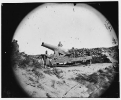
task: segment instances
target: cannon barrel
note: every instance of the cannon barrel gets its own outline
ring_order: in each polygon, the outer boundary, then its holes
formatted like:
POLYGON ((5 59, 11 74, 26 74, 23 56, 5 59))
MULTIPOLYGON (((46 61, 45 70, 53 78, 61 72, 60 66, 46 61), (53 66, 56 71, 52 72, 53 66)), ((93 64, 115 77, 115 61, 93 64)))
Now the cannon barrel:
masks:
POLYGON ((60 48, 56 46, 55 46, 42 42, 42 45, 40 45, 54 51, 58 51, 56 52, 66 55, 64 54, 68 54, 66 51, 61 48, 60 48))
POLYGON ((41 46, 45 47, 54 51, 60 49, 57 47, 43 42, 42 41, 42 45, 41 46))

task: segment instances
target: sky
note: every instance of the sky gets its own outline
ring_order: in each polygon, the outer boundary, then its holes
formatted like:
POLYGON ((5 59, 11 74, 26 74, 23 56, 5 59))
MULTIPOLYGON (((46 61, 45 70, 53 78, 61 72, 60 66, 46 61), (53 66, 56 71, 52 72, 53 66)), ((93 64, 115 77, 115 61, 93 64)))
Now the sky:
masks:
POLYGON ((19 45, 20 52, 24 52, 28 54, 35 54, 33 55, 40 54, 44 54, 46 50, 50 53, 49 54, 53 53, 53 51, 41 46, 42 42, 44 42, 52 45, 57 46, 60 41, 63 45, 64 50, 70 49, 73 47, 78 49, 83 48, 88 48, 107 47, 111 47, 117 45, 112 43, 112 38, 115 38, 117 41, 117 38, 113 29, 112 27, 111 31, 105 27, 110 26, 111 26, 107 19, 99 12, 90 6, 83 4, 77 5, 75 6, 71 4, 46 4, 44 5, 36 8, 27 15, 22 21, 16 30, 15 34, 13 38, 17 40, 19 45))

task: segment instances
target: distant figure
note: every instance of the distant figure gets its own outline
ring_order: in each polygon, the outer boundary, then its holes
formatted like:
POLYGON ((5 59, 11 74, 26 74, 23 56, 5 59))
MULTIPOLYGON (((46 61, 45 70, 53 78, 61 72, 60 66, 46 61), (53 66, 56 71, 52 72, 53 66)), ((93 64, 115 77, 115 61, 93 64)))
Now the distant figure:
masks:
POLYGON ((47 50, 46 49, 45 54, 48 54, 47 50))
POLYGON ((47 49, 45 52, 46 56, 49 56, 48 53, 47 49))
POLYGON ((61 42, 59 42, 58 47, 62 47, 63 46, 61 42))
POLYGON ((44 61, 41 55, 40 58, 38 61, 43 68, 44 66, 44 61))
POLYGON ((75 57, 75 50, 73 46, 72 49, 73 57, 75 57))

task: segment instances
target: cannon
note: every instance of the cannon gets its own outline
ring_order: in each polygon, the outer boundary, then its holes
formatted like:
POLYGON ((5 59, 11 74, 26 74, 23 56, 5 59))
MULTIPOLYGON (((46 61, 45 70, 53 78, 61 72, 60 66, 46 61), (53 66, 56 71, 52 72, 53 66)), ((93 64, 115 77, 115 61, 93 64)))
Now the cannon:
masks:
POLYGON ((67 55, 70 53, 68 53, 63 49, 57 46, 55 46, 42 42, 42 45, 41 46, 45 47, 55 52, 53 53, 56 55, 64 55, 62 56, 67 55))
POLYGON ((49 57, 50 61, 52 66, 61 66, 59 65, 64 66, 73 65, 71 64, 77 65, 76 61, 77 62, 79 63, 77 64, 81 64, 82 61, 82 63, 90 60, 93 58, 91 56, 85 57, 78 57, 76 58, 75 56, 71 57, 72 53, 71 55, 68 51, 66 52, 62 47, 56 46, 55 46, 42 42, 42 45, 40 45, 51 50, 55 52, 54 53, 52 57, 49 57))

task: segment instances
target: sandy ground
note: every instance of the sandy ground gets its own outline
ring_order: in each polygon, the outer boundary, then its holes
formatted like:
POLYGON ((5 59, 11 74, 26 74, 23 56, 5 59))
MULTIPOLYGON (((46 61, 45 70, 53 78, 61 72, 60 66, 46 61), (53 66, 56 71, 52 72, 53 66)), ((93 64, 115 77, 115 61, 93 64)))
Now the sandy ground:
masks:
MULTIPOLYGON (((112 66, 112 63, 102 63, 98 64, 95 64, 84 66, 65 67, 55 67, 54 70, 56 70, 56 74, 50 74, 43 72, 49 70, 47 69, 36 69, 36 70, 39 74, 39 76, 35 75, 31 68, 24 69, 18 68, 15 71, 15 73, 19 82, 20 82, 22 88, 32 97, 59 97, 57 98, 64 97, 89 97, 89 95, 94 91, 90 92, 88 91, 90 91, 86 86, 86 84, 80 84, 77 82, 73 80, 78 74, 83 75, 83 74, 87 75, 87 76, 92 74, 96 72, 101 69, 105 71, 105 68, 109 68, 107 67, 112 66), (57 74, 59 75, 56 75, 57 74)), ((89 84, 91 83, 86 83, 89 84)))

